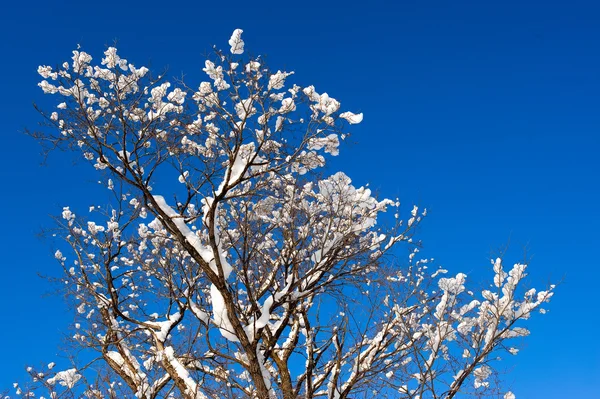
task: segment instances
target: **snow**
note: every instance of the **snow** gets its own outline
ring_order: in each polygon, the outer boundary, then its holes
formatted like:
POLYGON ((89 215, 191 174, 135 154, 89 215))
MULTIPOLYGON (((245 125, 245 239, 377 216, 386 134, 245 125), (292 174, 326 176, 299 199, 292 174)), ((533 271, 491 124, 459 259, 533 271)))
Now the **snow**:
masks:
POLYGON ((209 398, 199 391, 199 386, 193 379, 190 375, 188 371, 175 356, 173 347, 169 346, 162 351, 164 358, 172 367, 175 371, 178 377, 183 380, 187 388, 187 393, 192 395, 196 399, 207 399, 209 398))
POLYGON ((260 368, 264 383, 269 392, 269 399, 276 399, 277 397, 273 389, 271 380, 271 376, 265 364, 265 360, 264 356, 262 352, 262 344, 258 344, 256 350, 256 354, 257 358, 260 368))
POLYGON ((245 329, 248 338, 251 342, 254 340, 256 331, 266 326, 268 323, 271 317, 270 311, 273 304, 274 300, 273 296, 269 296, 264 302, 263 306, 261 308, 261 314, 259 318, 255 321, 251 321, 245 329))
POLYGON ((477 388, 484 387, 488 387, 490 383, 486 381, 490 376, 492 373, 492 371, 490 367, 486 365, 484 365, 476 369, 472 372, 475 378, 474 383, 474 387, 477 388))
POLYGON ((217 273, 217 272, 212 251, 207 247, 201 244, 198 237, 187 225, 184 220, 183 216, 180 215, 168 205, 163 197, 159 195, 154 195, 153 197, 159 207, 173 222, 181 234, 186 238, 187 242, 193 246, 204 261, 211 265, 214 272, 217 273))
POLYGON ((340 114, 340 117, 346 120, 351 124, 357 124, 361 123, 363 119, 363 113, 355 114, 351 112, 345 112, 340 114))
POLYGON ((291 273, 286 280, 286 286, 284 287, 274 295, 271 295, 266 299, 261 307, 260 315, 258 319, 251 318, 251 320, 245 328, 246 334, 250 342, 254 341, 257 331, 268 325, 272 317, 271 310, 274 303, 284 297, 288 292, 294 280, 294 277, 291 273))
POLYGON ((52 72, 52 67, 48 66, 38 66, 37 72, 45 79, 51 78, 51 79, 55 80, 58 76, 57 72, 52 72))
POLYGON ((189 175, 189 171, 185 171, 179 176, 178 180, 180 183, 185 184, 187 179, 189 175))
POLYGON ((440 274, 444 274, 448 273, 448 270, 440 268, 441 269, 439 269, 431 275, 431 278, 435 278, 440 274))
POLYGON ((438 283, 439 288, 443 290, 448 292, 448 293, 456 295, 464 291, 465 287, 464 285, 466 277, 465 273, 458 273, 455 278, 441 278, 438 283))
POLYGON ((316 137, 309 140, 307 148, 311 150, 319 150, 324 147, 326 153, 330 153, 331 155, 336 156, 340 153, 338 149, 340 142, 337 134, 332 134, 325 137, 316 137))
POLYGON ((291 98, 286 98, 282 100, 282 101, 280 109, 277 111, 281 114, 285 114, 296 110, 296 105, 293 99, 291 98))
POLYGON ((181 320, 182 316, 179 312, 177 312, 168 316, 168 320, 160 322, 152 321, 148 321, 144 324, 150 325, 159 330, 155 334, 156 338, 161 342, 165 342, 167 338, 169 332, 174 324, 175 324, 181 320))
POLYGON ((239 342, 238 337, 234 334, 234 329, 229 319, 223 296, 215 285, 211 283, 211 298, 213 310, 213 318, 215 323, 219 329, 223 337, 230 341, 235 342, 239 342))
MULTIPOLYGON (((110 351, 106 354, 119 368, 123 372, 137 384, 140 390, 145 390, 148 386, 147 381, 146 374, 142 372, 139 368, 139 364, 135 361, 126 362, 122 355, 118 352, 114 351, 110 351)), ((130 353, 126 352, 131 360, 132 359, 130 353)))
POLYGON ((117 49, 114 47, 110 47, 104 52, 105 56, 101 62, 102 65, 106 65, 106 67, 111 69, 116 67, 117 64, 121 61, 119 56, 117 54, 117 49))
POLYGON ((243 31, 242 29, 235 29, 231 36, 231 37, 228 42, 231 47, 230 50, 232 54, 242 54, 244 51, 244 42, 241 38, 243 31))
POLYGON ((232 162, 226 167, 228 168, 225 174, 225 178, 216 191, 215 195, 220 195, 225 188, 229 188, 233 185, 239 182, 242 177, 244 172, 251 163, 252 159, 256 156, 256 148, 255 143, 251 142, 246 144, 241 145, 236 153, 232 162))
POLYGON ((190 308, 190 309, 195 316, 201 321, 206 324, 208 324, 210 319, 210 316, 205 312, 197 306, 197 304, 190 300, 189 302, 190 308))
POLYGON ((323 116, 328 116, 338 111, 340 107, 340 103, 335 99, 330 97, 327 93, 323 93, 323 94, 319 96, 318 104, 315 104, 315 109, 320 111, 325 115, 323 116))
POLYGON ((108 353, 107 351, 107 356, 121 367, 122 367, 125 362, 125 361, 121 355, 121 354, 115 351, 109 351, 108 353))
POLYGON ((92 60, 92 57, 88 54, 82 51, 78 51, 76 50, 72 52, 73 54, 72 60, 73 60, 72 66, 74 71, 81 71, 84 67, 85 69, 92 60))
POLYGON ((54 377, 47 379, 47 383, 54 386, 58 381, 59 384, 68 388, 73 388, 82 376, 77 373, 77 369, 73 368, 63 371, 57 372, 54 377))
POLYGON ((279 70, 274 74, 269 77, 268 90, 274 90, 272 89, 278 90, 283 88, 284 87, 286 78, 294 73, 295 72, 283 72, 279 70))
POLYGON ((256 113, 256 108, 253 107, 254 100, 251 97, 246 99, 242 100, 235 105, 236 114, 240 120, 244 120, 256 113))
POLYGON ((245 67, 245 71, 248 73, 254 72, 258 72, 260 68, 261 64, 257 61, 251 61, 247 63, 245 67))

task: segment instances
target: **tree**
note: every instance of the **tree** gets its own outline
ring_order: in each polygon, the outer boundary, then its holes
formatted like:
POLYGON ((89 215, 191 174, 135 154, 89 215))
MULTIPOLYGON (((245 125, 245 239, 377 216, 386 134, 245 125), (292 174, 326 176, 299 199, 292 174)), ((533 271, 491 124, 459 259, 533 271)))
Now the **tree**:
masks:
POLYGON ((509 342, 529 332, 518 324, 551 298, 553 287, 538 292, 519 288, 527 266, 518 263, 506 272, 500 258, 492 261, 493 287, 476 294, 465 289, 465 274, 444 278, 445 269, 428 270, 429 260, 418 258, 419 244, 412 236, 426 211, 413 206, 407 221, 401 221, 399 201, 376 199, 367 187, 356 188, 343 172, 324 177, 327 157, 336 156, 348 125, 362 122, 363 115, 340 111, 340 103, 325 93, 288 83, 293 72, 269 71, 260 57, 247 57, 239 28, 230 38, 231 55, 217 50, 203 69, 209 79, 194 89, 181 81, 172 83, 163 76, 153 77, 145 67, 137 68, 108 47, 99 65, 92 64, 92 57, 83 51, 73 51, 72 61, 57 69, 39 66, 42 91, 62 98, 55 111, 44 114, 52 128, 34 134, 49 149, 61 148, 78 152, 89 162, 114 194, 112 203, 94 208, 87 220, 66 206, 57 220, 64 240, 54 255, 65 271, 61 279, 76 316, 72 341, 84 351, 68 370, 30 370, 35 382, 20 391, 31 396, 107 398, 372 398, 452 398, 460 391, 501 395, 491 384, 498 352, 516 352, 509 342), (398 258, 398 245, 409 248, 408 260, 398 258), (396 218, 383 215, 391 209, 396 218))

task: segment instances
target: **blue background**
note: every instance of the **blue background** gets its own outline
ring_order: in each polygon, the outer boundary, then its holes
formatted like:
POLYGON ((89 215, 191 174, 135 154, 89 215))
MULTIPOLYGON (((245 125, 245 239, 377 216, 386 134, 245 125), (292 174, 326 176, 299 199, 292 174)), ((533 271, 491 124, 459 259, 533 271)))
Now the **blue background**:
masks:
POLYGON ((0 341, 2 345, 0 388, 23 379, 25 364, 39 365, 59 359, 58 345, 71 317, 59 297, 46 295, 54 289, 36 273, 55 275, 58 271, 50 242, 37 239, 35 234, 53 225, 49 215, 59 214, 63 206, 102 203, 104 197, 88 197, 97 190, 91 169, 83 164, 72 166, 71 157, 57 152, 41 167, 40 147, 21 131, 36 127, 40 119, 31 103, 48 103, 38 87, 37 65, 55 65, 69 59, 77 43, 98 60, 106 45, 117 43, 120 54, 136 64, 199 78, 204 58, 214 44, 225 50, 232 29, 243 28, 246 48, 254 54, 265 54, 271 67, 296 71, 295 82, 302 85, 312 84, 341 101, 343 109, 364 112, 366 120, 356 127, 333 167, 345 170, 357 184, 368 184, 383 196, 400 197, 407 212, 415 202, 430 210, 420 232, 426 254, 453 272, 467 272, 475 289, 490 279, 488 259, 509 243, 507 263, 531 259, 529 280, 541 289, 549 282, 561 282, 547 316, 536 315, 529 324, 532 332, 519 355, 505 363, 512 371, 505 380, 519 398, 597 398, 600 382, 600 351, 598 347, 599 226, 600 62, 600 3, 592 1, 443 1, 353 2, 301 1, 275 2, 266 1, 214 2, 14 2, 4 6, 0 18, 1 84, 0 107, 3 142, 0 149, 1 212, 0 249, 0 341))

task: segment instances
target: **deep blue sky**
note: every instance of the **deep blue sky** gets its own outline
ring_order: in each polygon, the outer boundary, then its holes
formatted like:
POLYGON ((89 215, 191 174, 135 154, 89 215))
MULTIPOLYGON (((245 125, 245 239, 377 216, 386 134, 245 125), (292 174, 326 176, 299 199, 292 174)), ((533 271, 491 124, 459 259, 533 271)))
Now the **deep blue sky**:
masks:
POLYGON ((132 62, 195 77, 200 76, 204 55, 215 44, 225 49, 233 28, 243 28, 247 50, 267 55, 272 68, 295 70, 298 84, 311 84, 341 100, 344 109, 365 112, 365 121, 352 132, 353 145, 343 148, 338 163, 358 184, 368 183, 385 196, 399 196, 407 207, 416 202, 431 209, 421 231, 427 254, 452 271, 472 273, 475 287, 489 266, 489 256, 510 241, 510 261, 521 261, 524 246, 531 257, 530 281, 538 286, 562 280, 548 314, 531 319, 532 332, 507 379, 518 398, 593 398, 600 388, 600 351, 598 347, 600 210, 600 137, 600 3, 593 1, 408 1, 386 2, 270 1, 216 2, 74 2, 23 1, 4 6, 0 18, 2 144, 0 158, 2 228, 0 232, 0 341, 3 347, 0 368, 0 388, 22 378, 24 365, 56 361, 57 345, 69 319, 59 298, 43 296, 52 289, 36 273, 56 274, 50 244, 35 237, 42 228, 53 226, 49 214, 58 214, 63 205, 95 202, 85 197, 94 177, 87 168, 72 168, 69 160, 56 154, 42 167, 39 146, 20 132, 27 127, 35 129, 38 118, 31 104, 46 101, 38 87, 37 64, 55 65, 69 58, 77 43, 98 58, 105 47, 117 40, 120 53, 132 62))

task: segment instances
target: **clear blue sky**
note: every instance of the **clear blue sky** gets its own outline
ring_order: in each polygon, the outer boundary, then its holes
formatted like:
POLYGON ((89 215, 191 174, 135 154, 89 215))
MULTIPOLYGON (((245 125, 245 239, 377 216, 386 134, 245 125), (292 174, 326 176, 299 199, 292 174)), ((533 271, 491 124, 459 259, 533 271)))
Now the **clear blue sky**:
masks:
POLYGON ((96 57, 117 39, 120 53, 135 63, 161 69, 167 66, 171 74, 200 75, 203 56, 215 44, 225 49, 233 28, 243 28, 247 49, 254 53, 266 54, 272 67, 297 71, 296 82, 313 85, 341 100, 345 109, 364 112, 365 119, 350 138, 355 144, 343 148, 336 166, 343 169, 359 184, 369 183, 383 195, 401 198, 405 204, 419 203, 431 209, 421 233, 428 254, 449 270, 471 273, 472 281, 484 276, 492 253, 510 241, 510 261, 521 261, 524 246, 532 258, 529 280, 537 286, 564 279, 546 316, 535 317, 530 324, 532 332, 507 379, 518 398, 593 398, 600 390, 599 310, 598 301, 600 230, 600 46, 600 3, 593 1, 404 1, 271 1, 216 2, 77 2, 19 1, 4 6, 0 17, 2 143, 0 157, 2 228, 0 232, 0 340, 3 349, 0 364, 0 388, 23 378, 23 366, 56 360, 57 346, 69 318, 59 298, 43 296, 52 290, 36 273, 56 274, 50 244, 35 237, 42 228, 53 226, 49 214, 58 214, 63 205, 92 203, 86 196, 95 180, 89 169, 72 167, 69 159, 56 154, 42 167, 39 146, 20 132, 26 127, 35 128, 38 118, 31 104, 46 101, 38 87, 37 64, 53 65, 68 59, 77 44, 96 57))

